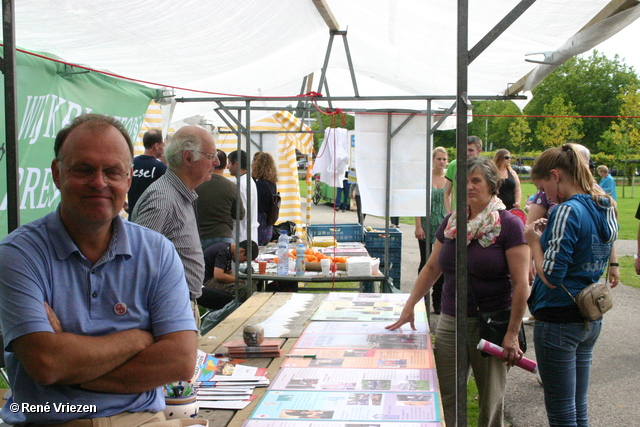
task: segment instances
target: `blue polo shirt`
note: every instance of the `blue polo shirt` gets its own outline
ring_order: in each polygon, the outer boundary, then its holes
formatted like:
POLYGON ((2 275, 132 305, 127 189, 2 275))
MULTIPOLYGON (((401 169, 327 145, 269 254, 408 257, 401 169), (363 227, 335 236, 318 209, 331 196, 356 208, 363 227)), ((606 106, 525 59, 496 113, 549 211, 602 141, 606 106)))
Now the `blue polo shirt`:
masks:
POLYGON ((89 418, 109 416, 123 412, 158 411, 165 409, 162 388, 142 393, 128 394, 97 393, 62 385, 44 386, 34 381, 26 372, 12 349, 11 341, 24 335, 37 332, 53 332, 42 303, 47 302, 57 315, 65 332, 91 336, 100 336, 135 328, 149 331, 155 336, 186 330, 196 330, 183 266, 172 244, 160 234, 122 219, 118 215, 114 220, 113 238, 105 255, 94 265, 82 255, 68 234, 61 220, 59 210, 17 229, 0 242, 0 321, 4 337, 6 363, 13 396, 0 411, 1 418, 11 424, 26 422, 60 423, 79 418, 89 418), (56 412, 53 408, 54 404, 95 405, 95 412, 87 413, 56 412), (19 404, 49 405, 51 412, 11 412, 10 405, 15 402, 19 404))

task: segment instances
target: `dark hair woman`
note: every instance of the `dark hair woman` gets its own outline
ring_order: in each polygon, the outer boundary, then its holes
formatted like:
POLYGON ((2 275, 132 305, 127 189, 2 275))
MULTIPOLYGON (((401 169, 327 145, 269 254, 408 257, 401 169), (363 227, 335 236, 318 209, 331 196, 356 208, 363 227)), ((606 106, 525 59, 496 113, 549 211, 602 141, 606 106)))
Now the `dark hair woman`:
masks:
MULTIPOLYGON (((504 205, 497 196, 502 180, 493 161, 486 157, 468 158, 467 200, 468 204, 467 212, 460 213, 467 217, 467 245, 469 282, 471 290, 468 295, 467 334, 468 367, 472 367, 479 393, 479 405, 478 426, 503 426, 503 406, 508 366, 512 366, 522 358, 523 352, 519 345, 518 336, 529 290, 528 279, 529 248, 524 240, 523 223, 519 218, 506 210, 504 205), (504 349, 503 359, 484 357, 476 347, 480 339, 478 316, 478 307, 480 312, 496 312, 511 309, 508 330, 501 345, 504 349)), ((427 263, 421 271, 398 321, 386 328, 394 330, 408 322, 414 327, 414 307, 426 294, 442 273, 444 278, 441 313, 436 332, 437 346, 434 351, 446 425, 455 425, 456 417, 456 320, 455 292, 456 288, 456 210, 444 219, 436 234, 436 241, 427 263)), ((467 370, 463 371, 465 383, 467 370)))

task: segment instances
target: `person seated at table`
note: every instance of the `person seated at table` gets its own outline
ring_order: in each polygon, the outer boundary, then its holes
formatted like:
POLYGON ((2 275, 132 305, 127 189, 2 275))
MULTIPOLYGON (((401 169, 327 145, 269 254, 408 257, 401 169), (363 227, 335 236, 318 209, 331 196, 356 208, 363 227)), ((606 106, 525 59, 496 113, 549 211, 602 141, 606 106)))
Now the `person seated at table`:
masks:
MULTIPOLYGON (((468 158, 468 177, 467 181, 468 207, 462 214, 467 217, 467 233, 466 237, 468 261, 467 268, 470 288, 467 299, 467 366, 472 368, 479 393, 479 406, 478 425, 496 427, 504 425, 503 414, 507 370, 523 357, 523 351, 519 346, 518 337, 529 291, 528 278, 529 249, 524 238, 524 224, 518 217, 505 210, 505 206, 497 196, 502 180, 497 168, 491 159, 484 157, 468 158), (508 330, 501 345, 504 349, 504 358, 484 357, 476 347, 480 339, 478 312, 496 312, 511 309, 508 330)), ((436 233, 436 242, 427 263, 420 273, 398 321, 385 328, 393 330, 409 322, 414 331, 414 305, 422 300, 439 277, 444 274, 441 315, 436 332, 437 346, 434 351, 446 425, 456 425, 456 318, 456 216, 458 212, 454 211, 445 218, 436 233)), ((462 371, 465 383, 468 379, 468 368, 462 371)))
POLYGON ((165 421, 163 385, 175 381, 187 381, 193 376, 197 350, 196 328, 183 266, 172 243, 160 234, 122 219, 119 215, 132 179, 132 142, 124 126, 112 117, 88 113, 78 117, 56 135, 51 171, 54 184, 60 192, 60 203, 55 211, 17 229, 0 241, 0 322, 4 336, 6 363, 12 394, 0 412, 1 417, 7 424, 32 426, 53 425, 167 426, 176 424, 165 421))
MULTIPOLYGON (((222 308, 226 303, 219 307, 219 302, 215 307, 211 307, 211 302, 207 302, 211 299, 212 294, 204 290, 215 290, 220 298, 229 301, 235 297, 235 287, 236 277, 233 270, 232 263, 239 264, 243 263, 247 261, 247 251, 248 241, 244 240, 238 244, 239 248, 239 258, 237 262, 235 258, 236 254, 236 244, 224 242, 217 243, 208 247, 204 252, 205 270, 203 283, 204 287, 203 291, 208 293, 201 302, 202 298, 198 299, 198 304, 208 308, 222 308)), ((249 297, 249 290, 245 281, 239 279, 239 294, 240 302, 244 302, 249 297)), ((251 254, 258 254, 258 245, 252 241, 251 254)))

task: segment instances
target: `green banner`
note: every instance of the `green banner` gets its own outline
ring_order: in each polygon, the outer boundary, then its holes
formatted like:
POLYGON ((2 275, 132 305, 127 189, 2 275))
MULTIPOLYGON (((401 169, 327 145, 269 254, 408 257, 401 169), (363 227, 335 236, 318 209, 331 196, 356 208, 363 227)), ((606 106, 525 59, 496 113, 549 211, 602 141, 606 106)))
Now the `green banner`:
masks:
MULTIPOLYGON (((98 113, 116 117, 124 124, 135 142, 151 99, 157 96, 157 90, 134 83, 77 68, 29 54, 17 52, 16 63, 18 114, 20 224, 26 224, 54 210, 59 202, 59 193, 53 182, 51 171, 54 141, 57 132, 76 117, 84 113, 98 113)), ((1 117, 0 130, 0 238, 7 235, 7 190, 4 98, 0 102, 1 117)), ((1 78, 0 93, 4 96, 4 83, 1 78)), ((38 53, 43 56, 57 59, 54 55, 38 53)))

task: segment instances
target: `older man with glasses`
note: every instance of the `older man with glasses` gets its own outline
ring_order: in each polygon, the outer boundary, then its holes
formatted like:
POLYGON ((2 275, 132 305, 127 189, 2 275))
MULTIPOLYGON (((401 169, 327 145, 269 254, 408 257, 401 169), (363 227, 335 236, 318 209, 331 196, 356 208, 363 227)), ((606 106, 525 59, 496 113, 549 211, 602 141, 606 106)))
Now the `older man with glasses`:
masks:
POLYGON ((123 220, 119 215, 131 182, 133 149, 131 140, 121 123, 111 117, 88 113, 77 118, 57 134, 51 170, 54 182, 60 193, 60 203, 56 211, 17 229, 0 242, 0 319, 6 347, 6 362, 12 395, 0 412, 2 419, 11 425, 48 426, 110 425, 116 427, 138 425, 166 426, 162 386, 168 382, 191 379, 196 357, 196 326, 193 318, 182 264, 172 244, 157 233, 123 220))
POLYGON ((195 318, 198 325, 200 317, 196 300, 201 296, 204 273, 204 258, 199 235, 196 213, 196 201, 198 197, 195 188, 204 182, 210 180, 214 169, 219 164, 214 137, 206 129, 196 126, 186 126, 178 130, 166 145, 165 154, 169 169, 162 177, 149 186, 139 199, 131 216, 132 221, 163 234, 174 244, 184 266, 195 318))

